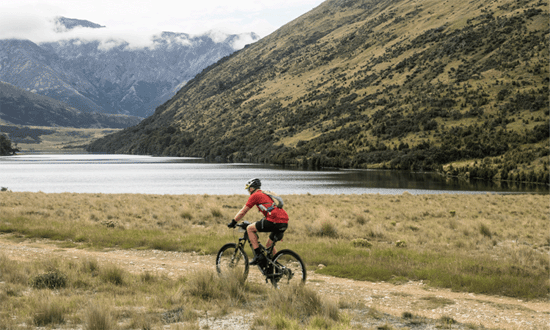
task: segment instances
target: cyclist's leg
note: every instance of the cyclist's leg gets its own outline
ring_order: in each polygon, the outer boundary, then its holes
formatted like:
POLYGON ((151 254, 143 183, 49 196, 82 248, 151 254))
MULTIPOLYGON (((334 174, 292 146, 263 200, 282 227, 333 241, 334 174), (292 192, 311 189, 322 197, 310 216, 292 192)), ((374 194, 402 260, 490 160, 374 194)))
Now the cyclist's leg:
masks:
MULTIPOLYGON (((274 242, 270 239, 272 238, 268 238, 268 240, 266 244, 266 248, 269 248, 273 243, 274 242)), ((277 252, 276 248, 274 246, 272 254, 275 255, 277 252)))
MULTIPOLYGON (((272 231, 266 244, 266 248, 268 248, 272 245, 274 240, 279 241, 283 239, 284 233, 288 227, 288 224, 284 223, 276 223, 278 224, 274 224, 274 227, 272 231)), ((274 256, 277 252, 277 251, 274 246, 273 250, 273 254, 274 256)))
POLYGON ((257 233, 256 223, 253 223, 247 226, 247 228, 248 236, 253 248, 254 249, 255 249, 259 248, 258 237, 256 233, 257 233))
MULTIPOLYGON (((255 249, 260 247, 259 246, 257 232, 272 232, 277 229, 276 224, 272 223, 264 218, 263 219, 254 223, 250 224, 247 228, 248 235, 253 248, 255 249)), ((272 244, 272 240, 268 240, 266 248, 272 244)))
POLYGON ((272 230, 272 223, 268 221, 265 218, 247 227, 247 231, 249 235, 249 239, 254 250, 254 256, 253 260, 248 264, 253 265, 260 265, 264 263, 265 257, 261 252, 259 245, 258 239, 257 232, 268 232, 272 230))

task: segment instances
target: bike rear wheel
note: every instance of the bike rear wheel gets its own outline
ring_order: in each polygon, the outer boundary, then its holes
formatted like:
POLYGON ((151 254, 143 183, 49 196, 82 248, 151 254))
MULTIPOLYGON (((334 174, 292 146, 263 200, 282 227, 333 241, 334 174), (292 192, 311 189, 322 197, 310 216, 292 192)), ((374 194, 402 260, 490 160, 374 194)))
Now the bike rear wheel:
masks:
POLYGON ((243 282, 247 278, 249 267, 248 257, 242 247, 238 247, 236 243, 228 243, 221 248, 217 254, 216 261, 216 268, 218 273, 222 276, 240 277, 241 275, 243 282))
POLYGON ((292 250, 285 249, 278 252, 273 258, 273 262, 275 265, 271 282, 276 287, 282 287, 301 284, 305 284, 306 280, 306 268, 300 256, 292 250))

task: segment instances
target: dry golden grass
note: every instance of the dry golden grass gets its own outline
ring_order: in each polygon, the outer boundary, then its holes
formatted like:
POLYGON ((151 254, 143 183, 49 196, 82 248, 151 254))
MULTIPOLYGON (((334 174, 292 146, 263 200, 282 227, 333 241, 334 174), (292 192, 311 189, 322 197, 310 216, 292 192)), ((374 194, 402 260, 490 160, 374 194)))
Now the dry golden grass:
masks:
MULTIPOLYGON (((522 263, 537 262, 535 257, 524 259, 525 256, 545 252, 550 244, 548 195, 465 195, 455 194, 433 195, 414 195, 405 193, 401 195, 284 195, 286 209, 291 218, 290 227, 283 244, 294 245, 307 237, 312 240, 331 238, 338 240, 366 239, 375 245, 393 243, 399 240, 406 242, 408 248, 418 250, 462 250, 472 254, 489 253, 496 258, 517 254, 522 263)), ((228 233, 226 225, 247 200, 245 195, 220 196, 198 195, 82 194, 71 193, 53 194, 17 192, 2 192, 0 202, 0 230, 5 232, 14 231, 30 236, 35 235, 63 239, 68 239, 93 245, 101 243, 91 241, 89 229, 96 228, 101 234, 111 228, 139 233, 145 238, 148 231, 168 234, 176 238, 206 231, 222 237, 228 233)), ((244 220, 257 221, 261 214, 251 211, 244 220)), ((218 248, 206 249, 212 253, 218 248)))
MULTIPOLYGON (((291 226, 279 248, 290 248, 298 252, 311 267, 323 262, 327 267, 315 272, 339 275, 340 270, 354 278, 385 280, 386 273, 397 282, 430 276, 428 282, 435 286, 447 286, 444 278, 430 275, 428 268, 417 274, 405 268, 410 264, 413 270, 432 257, 434 272, 451 274, 455 281, 464 270, 475 269, 468 276, 481 278, 481 285, 459 288, 468 291, 498 290, 498 279, 486 270, 498 265, 500 272, 517 271, 512 280, 527 282, 530 277, 546 274, 543 280, 502 294, 527 298, 540 297, 532 291, 548 292, 549 211, 548 196, 540 195, 404 195, 285 195, 285 207, 291 218, 291 226), (363 273, 365 268, 377 270, 379 274, 363 273)), ((23 323, 52 327, 152 329, 166 322, 178 322, 186 329, 199 329, 198 318, 207 311, 209 317, 221 317, 249 305, 263 311, 252 321, 256 329, 278 328, 299 329, 306 322, 309 328, 350 328, 349 317, 342 309, 363 307, 348 301, 323 301, 306 287, 273 292, 257 284, 242 281, 237 277, 226 279, 202 270, 185 278, 171 279, 150 273, 132 274, 116 266, 101 265, 93 259, 66 260, 54 258, 32 262, 15 262, 0 253, 0 280, 4 282, 0 290, 0 323, 4 322, 6 329, 17 328, 23 323), (32 287, 43 280, 60 285, 32 287), (273 309, 273 305, 285 306, 293 311, 273 309)), ((225 225, 246 202, 246 196, 95 194, 58 194, 2 192, 0 196, 0 231, 27 238, 45 237, 58 240, 61 246, 157 248, 185 251, 193 250, 214 254, 223 242, 235 240, 225 225)), ((453 304, 453 301, 432 297, 419 302, 429 307, 453 304)), ((257 221, 259 214, 251 211, 244 220, 257 221)))
MULTIPOLYGON (((440 195, 414 195, 406 193, 399 195, 285 195, 285 207, 291 218, 290 226, 280 247, 296 250, 310 266, 327 265, 321 272, 363 280, 424 280, 434 286, 449 287, 455 290, 530 298, 545 297, 549 287, 547 254, 550 248, 549 204, 547 195, 497 195, 493 194, 473 195, 448 194, 440 195)), ((219 196, 199 195, 81 194, 59 194, 2 192, 0 203, 0 232, 11 232, 29 238, 47 238, 58 240, 64 246, 136 248, 195 252, 215 254, 223 242, 235 240, 226 225, 247 200, 245 195, 219 196)), ((115 285, 125 285, 127 280, 121 272, 102 270, 99 275, 115 285)), ((245 219, 252 222, 260 218, 260 213, 250 212, 245 219)))
MULTIPOLYGON (((372 236, 376 240, 393 241, 403 239, 411 243, 420 243, 444 245, 454 239, 467 238, 470 242, 472 235, 480 239, 484 237, 478 229, 483 225, 492 233, 497 243, 515 241, 519 244, 546 246, 550 243, 548 228, 549 204, 547 195, 464 195, 456 194, 434 195, 413 195, 405 193, 401 195, 285 195, 285 207, 291 218, 291 232, 308 232, 306 227, 320 227, 325 223, 330 223, 342 238, 350 239, 359 237, 372 236)), ((171 231, 196 226, 225 230, 224 226, 246 202, 246 195, 220 196, 196 195, 86 194, 65 193, 59 194, 3 192, 0 201, 1 223, 21 217, 31 220, 62 222, 63 226, 76 227, 83 225, 99 226, 111 224, 120 229, 153 230, 171 231)), ((244 220, 255 221, 260 218, 260 214, 251 211, 244 220)), ((483 242, 475 242, 477 246, 483 242)))

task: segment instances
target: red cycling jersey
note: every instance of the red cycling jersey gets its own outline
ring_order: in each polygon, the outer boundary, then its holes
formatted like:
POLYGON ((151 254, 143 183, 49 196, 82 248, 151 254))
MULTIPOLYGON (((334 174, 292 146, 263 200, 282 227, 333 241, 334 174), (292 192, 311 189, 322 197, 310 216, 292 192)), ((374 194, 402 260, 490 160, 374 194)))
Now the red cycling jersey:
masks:
POLYGON ((247 207, 251 208, 256 205, 262 214, 263 213, 267 220, 276 223, 288 223, 289 219, 288 215, 285 210, 275 207, 271 212, 263 211, 259 207, 260 203, 261 204, 268 208, 272 206, 273 202, 269 196, 265 194, 260 190, 256 190, 255 192, 251 194, 246 204, 247 207))

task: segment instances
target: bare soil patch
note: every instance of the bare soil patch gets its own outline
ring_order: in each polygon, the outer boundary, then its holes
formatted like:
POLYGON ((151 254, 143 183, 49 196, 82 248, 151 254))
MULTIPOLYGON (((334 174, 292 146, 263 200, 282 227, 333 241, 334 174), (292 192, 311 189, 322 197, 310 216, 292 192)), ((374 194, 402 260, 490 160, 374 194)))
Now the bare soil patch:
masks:
MULTIPOLYGON (((550 304, 546 301, 525 301, 512 298, 453 292, 449 290, 432 288, 420 282, 410 282, 399 285, 381 282, 358 281, 316 274, 314 269, 309 268, 308 273, 308 285, 316 289, 320 294, 337 300, 341 298, 362 303, 381 312, 400 317, 406 312, 431 319, 439 319, 446 316, 460 323, 478 325, 494 329, 550 329, 550 304)), ((0 250, 11 259, 23 261, 37 260, 46 256, 72 259, 85 258, 92 258, 103 264, 114 264, 132 273, 152 272, 174 277, 183 276, 187 273, 201 268, 214 269, 214 256, 193 253, 170 252, 154 250, 119 250, 115 249, 99 251, 73 248, 60 248, 48 240, 16 242, 7 235, 0 235, 0 250)), ((246 318, 238 314, 234 319, 238 328, 248 328, 246 318)), ((258 270, 251 268, 249 281, 263 281, 258 270)), ((227 327, 227 322, 217 325, 215 321, 202 320, 212 329, 227 327)))

